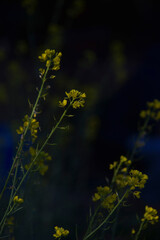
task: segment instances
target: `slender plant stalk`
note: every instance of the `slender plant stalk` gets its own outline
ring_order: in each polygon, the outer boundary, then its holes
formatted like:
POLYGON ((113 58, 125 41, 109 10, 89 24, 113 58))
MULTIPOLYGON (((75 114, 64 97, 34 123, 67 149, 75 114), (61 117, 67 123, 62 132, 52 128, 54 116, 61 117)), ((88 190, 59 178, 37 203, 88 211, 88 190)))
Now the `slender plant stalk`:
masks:
POLYGON ((20 188, 22 184, 26 178, 28 174, 33 166, 39 155, 47 144, 49 140, 52 136, 55 131, 59 126, 66 114, 68 110, 71 105, 71 103, 64 111, 56 125, 53 127, 50 133, 39 150, 36 155, 29 167, 26 172, 23 176, 23 177, 20 182, 16 189, 14 194, 13 197, 13 199, 15 195, 16 195, 20 188))
POLYGON ((111 182, 111 188, 115 182, 117 175, 122 164, 122 162, 120 161, 115 171, 114 170, 114 174, 111 182))
MULTIPOLYGON (((13 158, 13 162, 6 180, 3 188, 0 195, 0 199, 2 198, 4 191, 5 191, 8 184, 9 180, 14 168, 15 167, 15 172, 13 180, 12 188, 10 196, 8 205, 1 221, 0 224, 1 229, 0 230, 0 234, 2 233, 5 223, 6 218, 11 212, 10 210, 13 199, 15 195, 14 191, 16 180, 18 169, 18 164, 17 160, 18 160, 21 153, 24 142, 25 137, 29 129, 30 124, 41 97, 44 86, 45 80, 46 82, 46 78, 49 68, 48 66, 47 68, 44 75, 42 79, 42 83, 39 91, 38 94, 37 98, 33 107, 31 114, 29 118, 29 122, 25 129, 25 130, 20 140, 20 141, 15 157, 13 158), (15 166, 16 165, 16 168, 15 166)), ((16 191, 17 193, 17 188, 16 191)))
POLYGON ((85 237, 82 239, 85 240, 89 238, 94 234, 108 221, 111 216, 120 205, 126 196, 128 194, 129 190, 127 190, 119 201, 108 215, 98 227, 96 228, 90 233, 85 237))
POLYGON ((8 206, 2 219, 0 223, 0 228, 1 226, 0 233, 1 235, 5 224, 5 221, 8 215, 8 213, 11 213, 10 208, 11 205, 13 200, 20 188, 30 171, 33 166, 39 155, 47 144, 49 140, 52 136, 55 131, 59 126, 66 114, 69 108, 72 104, 72 102, 70 102, 70 103, 66 109, 64 111, 59 120, 56 124, 52 129, 50 133, 39 150, 36 155, 29 167, 23 176, 19 184, 15 190, 13 195, 13 191, 12 194, 11 193, 10 198, 8 206))
POLYGON ((16 162, 19 157, 20 153, 21 153, 25 137, 27 133, 32 119, 36 109, 39 101, 41 97, 44 86, 45 80, 46 82, 46 78, 49 68, 48 66, 43 77, 41 86, 35 103, 32 110, 29 120, 29 124, 27 125, 23 134, 20 140, 20 141, 15 157, 13 158, 13 162, 9 172, 3 188, 0 195, 0 199, 1 199, 6 188, 8 184, 10 177, 15 166, 16 162))
POLYGON ((141 222, 139 229, 135 236, 135 240, 139 240, 138 239, 143 228, 144 222, 141 222))
POLYGON ((96 209, 93 215, 94 216, 92 216, 87 229, 85 236, 87 236, 89 232, 90 231, 95 218, 100 207, 100 204, 96 209))
MULTIPOLYGON (((138 135, 136 140, 132 151, 129 157, 129 158, 133 163, 135 153, 136 153, 137 148, 137 144, 136 143, 140 140, 142 132, 146 129, 150 119, 150 118, 149 114, 145 120, 144 124, 141 129, 138 135)), ((120 208, 117 213, 117 215, 113 228, 112 240, 114 240, 116 230, 117 226, 117 221, 119 213, 120 208)), ((121 164, 120 162, 114 174, 112 179, 111 186, 114 184, 115 180, 121 165, 121 164)))

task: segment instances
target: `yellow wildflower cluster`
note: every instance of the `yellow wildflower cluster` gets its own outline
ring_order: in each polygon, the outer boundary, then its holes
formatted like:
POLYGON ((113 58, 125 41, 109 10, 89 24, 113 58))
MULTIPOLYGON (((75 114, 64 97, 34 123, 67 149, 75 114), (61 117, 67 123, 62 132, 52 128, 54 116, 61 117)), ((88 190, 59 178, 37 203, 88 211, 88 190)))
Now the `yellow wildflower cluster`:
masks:
POLYGON ((152 208, 152 207, 145 206, 145 212, 143 218, 141 220, 143 223, 145 221, 149 223, 154 224, 157 222, 158 222, 159 218, 159 216, 157 214, 157 210, 152 208))
POLYGON ((157 121, 160 120, 160 101, 156 99, 155 100, 151 102, 147 102, 147 110, 142 110, 140 113, 140 117, 142 118, 151 117, 149 118, 153 119, 157 121))
MULTIPOLYGON (((52 160, 51 156, 47 153, 43 151, 39 154, 39 155, 34 163, 35 169, 36 170, 38 170, 41 175, 44 175, 48 169, 48 165, 45 164, 45 162, 50 161, 52 160)), ((31 161, 30 163, 25 165, 25 169, 27 170, 29 168, 37 153, 36 149, 35 149, 32 147, 30 147, 29 152, 31 156, 31 161)))
POLYGON ((109 165, 109 168, 110 170, 115 169, 118 163, 119 162, 115 161, 113 163, 109 165))
MULTIPOLYGON (((44 53, 40 54, 42 55, 37 58, 41 59, 39 60, 46 63, 46 67, 50 69, 51 70, 52 70, 56 71, 60 69, 60 63, 62 55, 62 53, 60 52, 55 52, 55 50, 46 49, 44 53)), ((45 72, 45 69, 41 68, 39 70, 41 76, 43 76, 45 72)), ((53 75, 49 78, 54 78, 55 76, 53 75)))
POLYGON ((64 236, 64 237, 68 235, 69 233, 69 231, 64 229, 64 228, 56 226, 53 228, 55 229, 55 233, 53 235, 54 238, 59 238, 59 239, 64 236))
MULTIPOLYGON (((30 123, 29 129, 32 137, 33 142, 37 137, 37 134, 38 130, 37 130, 39 127, 39 122, 34 118, 33 118, 30 123)), ((23 126, 20 126, 19 129, 16 130, 18 134, 23 134, 25 130, 25 129, 28 125, 30 120, 28 115, 24 115, 26 116, 23 118, 23 126)))
POLYGON ((131 190, 135 190, 135 188, 139 188, 140 189, 144 188, 144 186, 146 183, 148 179, 148 176, 137 170, 131 170, 130 172, 130 176, 128 180, 128 185, 129 185, 131 190))
POLYGON ((148 176, 137 170, 130 170, 129 174, 117 174, 116 179, 116 183, 117 187, 122 188, 129 187, 132 192, 133 190, 133 195, 138 198, 140 198, 140 194, 141 192, 136 190, 136 188, 143 189, 148 179, 148 176))
POLYGON ((115 161, 111 164, 109 165, 109 169, 112 170, 112 169, 116 169, 117 166, 118 168, 121 172, 127 172, 127 168, 130 164, 131 166, 131 160, 128 160, 127 157, 126 157, 122 155, 121 154, 119 163, 116 161, 115 161))
POLYGON ((128 175, 121 174, 117 174, 116 179, 116 184, 118 188, 125 188, 128 184, 129 175, 127 174, 128 175))
POLYGON ((103 186, 99 186, 98 188, 97 186, 97 191, 92 198, 92 199, 94 202, 100 200, 101 202, 101 207, 107 209, 109 211, 113 209, 114 208, 114 204, 117 199, 117 194, 111 192, 113 191, 107 186, 101 187, 103 186))
POLYGON ((119 162, 115 161, 109 165, 109 168, 110 170, 115 169, 113 170, 118 171, 117 174, 120 170, 122 173, 126 173, 128 170, 128 166, 131 165, 132 161, 131 163, 131 160, 128 160, 125 156, 121 155, 120 158, 119 162))
POLYGON ((71 105, 75 110, 77 108, 84 107, 85 100, 84 99, 86 98, 86 94, 84 93, 79 92, 78 90, 73 89, 68 93, 69 92, 65 92, 65 93, 67 97, 64 98, 63 101, 59 101, 59 105, 60 107, 64 107, 66 106, 69 101, 71 105))
POLYGON ((24 200, 23 199, 18 197, 19 196, 15 196, 13 200, 15 202, 13 203, 17 203, 20 204, 24 202, 24 200))

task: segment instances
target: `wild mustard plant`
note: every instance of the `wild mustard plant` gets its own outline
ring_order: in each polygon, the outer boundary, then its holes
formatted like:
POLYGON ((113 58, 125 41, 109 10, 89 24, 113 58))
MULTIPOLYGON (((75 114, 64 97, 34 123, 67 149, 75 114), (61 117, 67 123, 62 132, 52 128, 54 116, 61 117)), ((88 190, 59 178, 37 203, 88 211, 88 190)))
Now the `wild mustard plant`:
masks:
POLYGON ((158 222, 159 220, 159 216, 157 214, 157 210, 153 208, 146 205, 145 208, 145 212, 143 218, 141 218, 141 222, 139 228, 137 232, 136 231, 134 228, 132 229, 131 233, 135 235, 135 236, 134 240, 138 240, 140 235, 143 229, 144 231, 148 225, 148 224, 152 224, 152 225, 158 222))
POLYGON ((146 109, 141 111, 140 113, 141 123, 139 127, 138 135, 137 136, 134 146, 130 155, 130 159, 133 161, 138 150, 145 145, 145 138, 150 131, 151 131, 154 121, 157 121, 157 123, 160 119, 160 101, 156 99, 155 99, 151 102, 147 102, 146 107, 146 109))
POLYGON ((65 230, 65 229, 61 227, 56 226, 54 227, 55 231, 55 234, 54 232, 53 237, 57 239, 62 239, 60 238, 65 237, 69 234, 69 230, 65 230))
MULTIPOLYGON (((62 53, 57 51, 48 49, 38 57, 43 64, 45 66, 39 69, 39 76, 41 80, 41 85, 38 91, 38 95, 35 101, 35 104, 30 104, 31 108, 31 112, 30 115, 26 114, 22 121, 24 123, 16 130, 18 135, 20 135, 20 139, 18 144, 17 151, 14 158, 8 175, 4 185, 0 194, 0 201, 3 196, 4 192, 8 189, 8 186, 12 185, 6 208, 3 213, 2 218, 0 222, 0 236, 3 234, 5 226, 7 226, 7 222, 10 216, 13 216, 14 213, 21 209, 20 205, 26 200, 19 196, 20 190, 29 173, 32 171, 39 171, 40 175, 44 175, 48 168, 47 162, 51 161, 51 156, 43 150, 47 144, 48 144, 55 131, 59 128, 62 121, 65 117, 70 117, 67 113, 70 107, 76 109, 84 106, 86 94, 73 89, 68 94, 66 91, 66 96, 62 102, 63 103, 59 102, 59 106, 64 108, 64 110, 58 121, 53 126, 50 131, 43 143, 41 145, 37 142, 38 138, 38 133, 40 129, 40 123, 37 119, 37 115, 39 114, 39 105, 40 99, 46 99, 46 91, 44 94, 44 90, 47 91, 45 84, 49 79, 51 80, 55 78, 55 71, 58 71, 60 69, 60 65, 62 53), (30 160, 25 159, 24 152, 25 141, 28 136, 31 141, 29 151, 30 160)), ((54 237, 61 238, 59 237, 68 235, 69 231, 62 228, 55 227, 56 232, 54 237)))
POLYGON ((142 110, 140 113, 140 117, 143 118, 151 117, 150 118, 157 121, 160 120, 160 101, 156 99, 155 99, 151 102, 147 102, 147 108, 146 110, 142 110))
MULTIPOLYGON (((160 103, 157 99, 152 102, 147 103, 149 110, 144 110, 140 113, 140 117, 145 120, 140 130, 136 142, 132 151, 129 159, 125 156, 121 155, 119 161, 115 161, 109 165, 109 169, 113 172, 113 176, 109 184, 103 187, 101 186, 97 187, 97 190, 94 194, 92 198, 93 202, 97 203, 95 209, 91 215, 88 223, 88 227, 84 236, 83 240, 90 239, 99 237, 94 234, 98 234, 99 230, 106 231, 103 229, 112 229, 112 234, 111 238, 114 240, 116 231, 117 221, 121 207, 125 206, 125 202, 128 201, 130 196, 132 196, 138 199, 140 198, 141 191, 145 186, 148 180, 148 176, 140 171, 133 168, 133 164, 136 151, 139 147, 137 143, 141 138, 145 131, 147 132, 151 120, 156 120, 156 121, 160 119, 160 103), (97 221, 98 217, 101 212, 101 222, 97 221)), ((133 239, 138 240, 141 232, 148 223, 154 224, 158 222, 159 218, 157 210, 147 206, 146 205, 144 217, 141 219, 141 223, 137 232, 133 227, 131 232, 133 239)))
MULTIPOLYGON (((46 99, 46 94, 45 89, 47 91, 45 84, 47 81, 55 78, 55 71, 59 71, 62 54, 63 53, 48 49, 39 56, 39 60, 45 65, 39 69, 39 76, 41 80, 41 85, 36 99, 34 104, 30 104, 31 108, 31 113, 24 116, 21 126, 16 130, 18 135, 20 135, 20 139, 18 144, 17 151, 13 159, 12 165, 0 195, 0 201, 4 193, 10 185, 10 189, 8 201, 5 209, 2 214, 2 218, 0 222, 0 234, 3 238, 4 229, 8 226, 9 232, 13 232, 14 218, 13 214, 21 209, 25 200, 21 194, 20 190, 22 187, 24 182, 31 171, 37 171, 42 175, 44 175, 48 169, 48 165, 52 158, 44 149, 49 142, 54 133, 60 126, 64 117, 69 117, 74 115, 68 115, 69 108, 77 109, 78 108, 84 107, 86 94, 74 89, 70 90, 69 92, 65 92, 65 95, 59 103, 59 107, 63 109, 63 112, 58 121, 54 124, 46 138, 42 144, 37 143, 40 130, 40 121, 36 119, 40 109, 39 108, 40 99, 46 99), (30 141, 30 145, 28 153, 29 158, 25 159, 23 151, 25 144, 25 140, 29 137, 30 141)), ((95 207, 89 219, 87 229, 84 235, 83 240, 96 238, 99 231, 105 232, 109 227, 113 229, 112 234, 112 240, 114 240, 117 221, 121 208, 125 206, 130 197, 140 198, 141 191, 145 186, 148 180, 148 176, 137 169, 134 169, 133 164, 136 151, 139 147, 138 143, 147 130, 151 120, 156 120, 157 122, 160 118, 160 103, 157 99, 152 102, 147 102, 147 110, 143 110, 140 114, 141 119, 144 120, 142 127, 141 127, 134 147, 129 157, 121 155, 119 160, 115 161, 109 165, 109 169, 114 172, 112 178, 107 185, 98 187, 92 198, 95 207)), ((146 206, 144 215, 141 219, 139 229, 133 228, 131 232, 133 240, 138 240, 141 235, 142 230, 149 224, 154 224, 158 222, 159 218, 157 210, 150 207, 146 206)), ((69 234, 69 231, 61 227, 55 226, 53 236, 54 238, 59 240, 69 234)))

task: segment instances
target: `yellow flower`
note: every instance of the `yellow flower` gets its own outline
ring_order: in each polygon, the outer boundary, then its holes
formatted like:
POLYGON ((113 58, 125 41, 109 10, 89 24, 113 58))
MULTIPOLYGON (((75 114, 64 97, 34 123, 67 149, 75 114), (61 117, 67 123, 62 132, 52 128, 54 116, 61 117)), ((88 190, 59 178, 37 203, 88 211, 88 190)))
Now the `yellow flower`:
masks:
POLYGON ((19 198, 18 201, 18 203, 23 203, 25 201, 21 198, 19 198))
POLYGON ((111 194, 109 195, 102 201, 101 206, 109 211, 113 209, 114 207, 114 202, 115 202, 117 198, 117 194, 113 193, 115 194, 111 194))
POLYGON ((128 184, 129 176, 127 175, 122 174, 118 174, 116 177, 116 183, 118 188, 125 188, 128 184))
POLYGON ((131 165, 132 161, 131 163, 131 160, 129 160, 125 162, 125 165, 128 165, 126 166, 131 165))
POLYGON ((125 156, 121 155, 120 158, 120 162, 122 162, 122 163, 127 161, 127 158, 125 156))
POLYGON ((73 102, 72 107, 75 109, 82 107, 84 107, 84 105, 85 101, 83 99, 79 99, 81 100, 75 101, 73 102))
POLYGON ((160 101, 156 99, 155 99, 151 102, 147 102, 147 108, 148 106, 147 110, 142 110, 140 113, 140 117, 142 118, 146 118, 148 116, 152 119, 157 121, 160 120, 160 112, 159 114, 160 106, 160 101))
POLYGON ((97 186, 97 191, 92 198, 92 199, 94 202, 100 200, 101 202, 101 207, 107 209, 109 212, 114 206, 114 202, 115 202, 117 198, 117 194, 111 192, 113 191, 107 186, 101 187, 103 186, 99 186, 98 188, 97 186))
POLYGON ((117 165, 117 161, 114 161, 113 164, 110 164, 109 167, 110 170, 114 169, 117 165))
POLYGON ((141 220, 143 223, 145 221, 151 223, 151 224, 155 224, 157 221, 158 223, 159 217, 157 214, 157 210, 152 208, 152 207, 145 206, 145 212, 143 218, 141 220))
POLYGON ((28 115, 24 115, 26 116, 23 118, 23 128, 22 126, 18 127, 20 128, 16 130, 17 132, 17 134, 23 134, 25 130, 26 126, 27 127, 29 123, 30 122, 30 124, 29 129, 32 137, 32 141, 35 141, 36 137, 37 139, 37 134, 38 130, 37 130, 39 127, 39 123, 34 117, 31 121, 31 123, 30 120, 30 119, 28 115))
POLYGON ((24 200, 23 199, 18 197, 19 196, 15 196, 13 200, 15 204, 16 203, 19 203, 20 204, 24 202, 24 200))
POLYGON ((72 107, 75 109, 82 107, 84 107, 85 100, 83 99, 86 98, 86 94, 84 93, 79 92, 78 90, 73 89, 69 92, 65 92, 65 93, 67 97, 72 103, 72 107))
POLYGON ((63 235, 64 237, 67 236, 69 233, 69 231, 64 229, 64 228, 56 226, 54 227, 55 231, 55 234, 54 232, 53 237, 57 238, 61 238, 63 235))
POLYGON ((95 193, 93 197, 92 198, 92 199, 94 202, 97 201, 101 198, 99 194, 97 193, 95 193))
POLYGON ((13 200, 15 202, 19 201, 18 200, 18 196, 15 196, 13 200))
POLYGON ((81 94, 78 90, 72 89, 69 93, 65 92, 68 98, 71 99, 69 98, 75 99, 76 98, 81 94))
POLYGON ((126 173, 127 172, 127 168, 125 168, 127 167, 123 168, 122 167, 121 172, 126 173))
POLYGON ((140 117, 143 118, 147 117, 145 116, 147 115, 145 110, 142 110, 140 113, 140 117))
POLYGON ((133 194, 136 198, 140 198, 140 193, 142 192, 138 191, 134 191, 133 194))
POLYGON ((132 234, 134 235, 136 232, 134 228, 132 228, 131 233, 132 234))
POLYGON ((60 100, 59 103, 60 108, 61 107, 65 107, 67 104, 67 100, 65 99, 61 102, 60 100))
MULTIPOLYGON (((40 54, 42 55, 38 57, 42 62, 46 62, 46 67, 56 71, 60 69, 60 60, 61 62, 62 53, 60 52, 55 52, 55 50, 46 49, 44 53, 40 54)), ((40 73, 40 77, 42 77, 44 75, 45 71, 43 68, 41 68, 39 69, 40 73)))
POLYGON ((83 92, 80 96, 82 97, 80 98, 86 98, 86 94, 84 93, 83 92))
POLYGON ((129 185, 131 190, 133 190, 137 187, 141 189, 145 187, 144 186, 147 180, 148 180, 148 176, 145 174, 141 174, 143 173, 137 170, 131 170, 130 172, 130 176, 128 180, 128 185, 129 185))
MULTIPOLYGON (((41 152, 34 163, 35 170, 39 171, 39 173, 43 176, 46 172, 48 169, 48 165, 46 163, 47 161, 51 161, 52 160, 51 156, 47 153, 43 151, 41 151, 41 152)), ((30 147, 29 150, 29 152, 31 156, 30 163, 29 163, 25 165, 25 169, 28 170, 28 168, 29 168, 37 153, 36 149, 32 147, 30 147)))
POLYGON ((42 55, 38 57, 41 61, 45 62, 47 59, 47 55, 48 54, 44 53, 42 55))
POLYGON ((23 134, 24 130, 25 129, 21 126, 20 125, 19 129, 16 130, 17 134, 23 134))

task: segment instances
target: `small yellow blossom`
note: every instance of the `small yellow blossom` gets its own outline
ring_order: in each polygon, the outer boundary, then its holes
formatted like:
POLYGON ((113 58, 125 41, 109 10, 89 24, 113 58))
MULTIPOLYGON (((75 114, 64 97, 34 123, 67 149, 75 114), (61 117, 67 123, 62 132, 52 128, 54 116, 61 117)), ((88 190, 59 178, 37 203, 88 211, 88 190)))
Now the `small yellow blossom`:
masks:
POLYGON ((117 165, 117 161, 114 161, 113 164, 110 164, 109 167, 110 170, 114 169, 117 165))
MULTIPOLYGON (((42 176, 46 173, 48 169, 48 165, 45 163, 52 160, 51 156, 47 153, 43 151, 41 151, 41 152, 34 163, 35 170, 39 171, 39 172, 42 176)), ((28 168, 29 168, 37 153, 37 150, 35 148, 31 147, 29 148, 29 152, 31 156, 30 163, 29 163, 25 165, 25 169, 28 170, 28 168)))
POLYGON ((65 93, 67 97, 70 101, 72 103, 72 107, 75 109, 82 107, 84 107, 85 101, 84 99, 86 98, 86 94, 84 93, 79 92, 78 90, 73 89, 69 92, 65 92, 65 93))
POLYGON ((152 207, 145 206, 145 212, 143 218, 141 220, 143 223, 145 221, 149 223, 154 224, 159 221, 159 216, 157 214, 157 210, 152 208, 152 207))
POLYGON ((23 134, 24 130, 25 129, 21 126, 20 125, 19 129, 16 130, 17 134, 23 134))
POLYGON ((131 170, 130 172, 130 176, 128 180, 128 185, 129 185, 131 190, 133 190, 137 187, 141 189, 145 187, 144 186, 148 179, 148 176, 145 174, 141 174, 143 173, 137 170, 131 170))
POLYGON ((131 163, 131 160, 129 160, 125 162, 125 165, 128 165, 126 166, 131 165, 132 161, 131 163))
POLYGON ((128 186, 129 175, 119 174, 116 176, 116 184, 118 188, 126 188, 124 187, 128 186))
POLYGON ((133 194, 135 197, 139 199, 140 197, 140 193, 142 192, 138 191, 134 191, 133 194))
POLYGON ((114 203, 117 199, 117 194, 113 193, 115 194, 111 194, 104 199, 101 204, 101 206, 109 211, 113 209, 114 207, 114 203))
POLYGON ((48 54, 44 53, 42 55, 38 57, 41 61, 45 62, 47 59, 47 55, 48 54))
POLYGON ((16 130, 17 132, 17 134, 23 134, 25 130, 25 128, 29 125, 29 121, 30 123, 29 129, 31 134, 32 140, 33 141, 37 138, 37 134, 38 130, 37 130, 39 127, 39 122, 34 118, 30 121, 29 117, 30 116, 26 115, 25 116, 23 119, 23 128, 22 126, 18 127, 20 128, 16 130))
POLYGON ((123 168, 122 167, 121 172, 126 173, 127 172, 127 168, 125 168, 127 167, 123 168))
POLYGON ((150 117, 152 119, 157 121, 160 120, 160 101, 156 99, 155 99, 151 102, 147 102, 147 107, 149 107, 145 110, 142 110, 140 113, 140 117, 143 118, 150 117))
POLYGON ((67 100, 65 98, 63 101, 59 101, 59 106, 61 107, 65 107, 67 104, 67 100))
POLYGON ((122 162, 122 163, 127 161, 127 158, 125 156, 121 155, 120 158, 120 162, 122 162))
POLYGON ((107 186, 101 187, 103 186, 99 186, 98 188, 97 186, 97 191, 92 198, 92 199, 94 202, 100 200, 101 202, 101 207, 107 209, 109 211, 113 209, 114 205, 114 203, 117 199, 117 194, 111 192, 113 191, 107 186))
POLYGON ((20 204, 24 202, 24 200, 23 199, 18 197, 19 196, 15 196, 13 200, 15 204, 16 203, 19 203, 20 204))
MULTIPOLYGON (((37 58, 41 59, 39 60, 46 63, 46 66, 48 69, 56 71, 60 69, 60 63, 62 55, 62 53, 60 52, 55 52, 55 50, 46 49, 44 53, 40 54, 42 55, 37 58)), ((45 72, 46 71, 42 68, 39 69, 40 75, 41 78, 45 72)), ((52 77, 50 78, 54 78, 53 76, 54 76, 53 74, 52 77)))
POLYGON ((99 194, 97 193, 95 193, 93 197, 92 198, 92 199, 94 202, 97 201, 101 198, 99 194))
POLYGON ((78 101, 74 101, 72 105, 73 108, 76 109, 82 107, 84 107, 84 103, 85 103, 84 99, 79 99, 78 101))
POLYGON ((132 228, 131 233, 132 234, 134 235, 136 232, 134 228, 132 228))
POLYGON ((69 233, 69 231, 64 229, 65 228, 55 226, 54 229, 55 229, 55 233, 53 235, 54 238, 60 238, 64 236, 64 237, 68 235, 69 233))
POLYGON ((145 118, 147 115, 145 110, 142 110, 140 113, 140 117, 143 118, 145 118))

